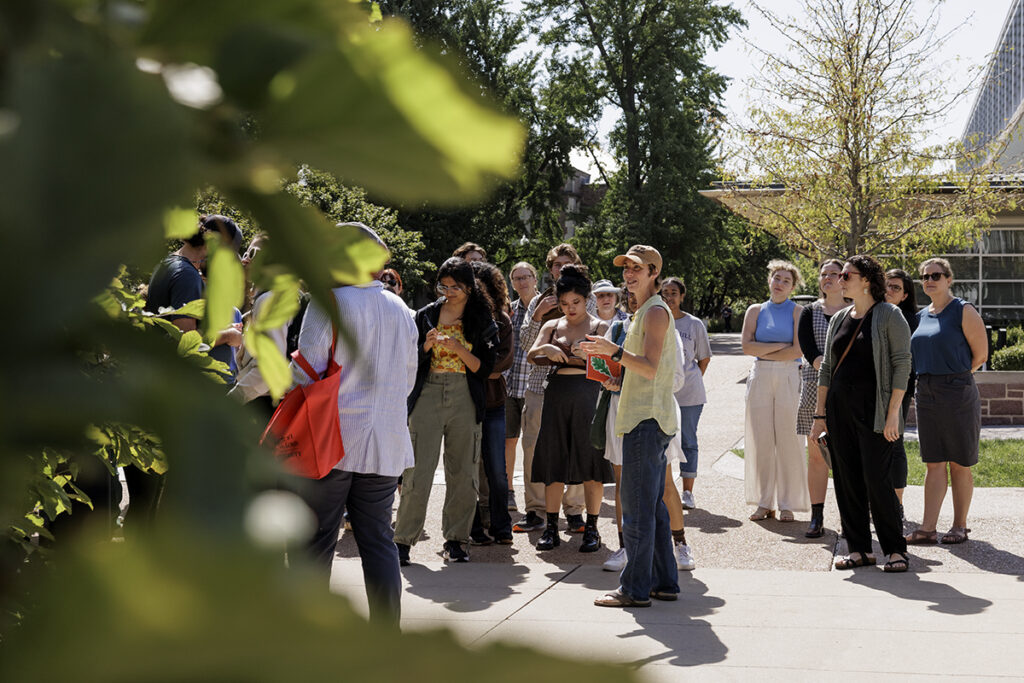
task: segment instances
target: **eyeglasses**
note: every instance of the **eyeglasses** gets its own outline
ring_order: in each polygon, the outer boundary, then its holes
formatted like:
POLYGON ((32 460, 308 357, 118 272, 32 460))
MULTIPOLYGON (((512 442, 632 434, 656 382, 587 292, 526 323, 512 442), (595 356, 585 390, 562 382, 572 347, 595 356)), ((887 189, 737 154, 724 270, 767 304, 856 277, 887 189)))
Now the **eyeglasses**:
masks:
POLYGON ((840 278, 844 281, 848 281, 851 276, 861 276, 861 273, 854 271, 849 271, 838 274, 840 278))
POLYGON ((439 283, 436 286, 436 290, 438 294, 442 295, 446 295, 450 292, 464 292, 466 291, 464 287, 460 285, 449 286, 439 283))
POLYGON ((886 285, 887 290, 894 292, 899 292, 903 291, 903 287, 899 284, 894 283, 886 285))
POLYGON ((921 281, 924 282, 931 280, 937 282, 947 275, 941 272, 935 272, 931 273, 921 273, 921 281))

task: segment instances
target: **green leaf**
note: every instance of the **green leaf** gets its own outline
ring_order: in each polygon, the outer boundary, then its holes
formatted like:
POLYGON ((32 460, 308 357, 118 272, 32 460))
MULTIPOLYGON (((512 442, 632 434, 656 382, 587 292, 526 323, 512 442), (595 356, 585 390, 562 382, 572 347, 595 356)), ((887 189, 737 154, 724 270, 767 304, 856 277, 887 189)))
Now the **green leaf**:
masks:
POLYGON ((170 316, 186 316, 201 319, 205 316, 207 304, 206 299, 196 299, 171 312, 163 315, 170 316))
POLYGON ((292 275, 282 275, 274 278, 272 287, 267 302, 261 307, 258 317, 253 321, 252 328, 257 332, 264 332, 278 328, 286 324, 294 317, 300 306, 299 295, 299 280, 292 275))
POLYGON ((247 335, 246 344, 253 356, 258 359, 259 370, 270 391, 273 398, 277 399, 284 395, 292 383, 292 374, 288 362, 272 339, 264 333, 258 333, 247 335))
POLYGON ((230 248, 211 245, 213 252, 209 259, 209 267, 205 297, 207 303, 205 321, 205 339, 212 343, 220 332, 231 326, 234 321, 234 309, 242 305, 244 297, 245 277, 243 269, 237 256, 230 248))
POLYGON ((198 229, 197 225, 198 217, 194 209, 173 208, 164 212, 164 236, 168 239, 183 239, 188 238, 196 234, 198 229))
POLYGON ((177 353, 183 357, 197 351, 202 343, 202 337, 198 331, 193 330, 183 333, 178 342, 177 349, 177 353))

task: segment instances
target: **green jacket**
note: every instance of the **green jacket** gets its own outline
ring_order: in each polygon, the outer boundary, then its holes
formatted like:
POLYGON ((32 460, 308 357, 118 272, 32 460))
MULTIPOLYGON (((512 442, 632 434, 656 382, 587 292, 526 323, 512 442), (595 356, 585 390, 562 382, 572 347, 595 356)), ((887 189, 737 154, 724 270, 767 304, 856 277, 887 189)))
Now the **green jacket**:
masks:
MULTIPOLYGON (((881 434, 884 430, 891 394, 894 389, 906 390, 911 369, 910 329, 900 309, 886 302, 878 302, 873 308, 871 336, 877 390, 875 412, 874 431, 881 434)), ((830 321, 826 338, 824 358, 820 367, 818 386, 830 387, 834 367, 845 349, 833 349, 833 336, 853 308, 852 304, 833 315, 830 321)), ((899 433, 903 433, 905 425, 902 410, 899 410, 899 433)))

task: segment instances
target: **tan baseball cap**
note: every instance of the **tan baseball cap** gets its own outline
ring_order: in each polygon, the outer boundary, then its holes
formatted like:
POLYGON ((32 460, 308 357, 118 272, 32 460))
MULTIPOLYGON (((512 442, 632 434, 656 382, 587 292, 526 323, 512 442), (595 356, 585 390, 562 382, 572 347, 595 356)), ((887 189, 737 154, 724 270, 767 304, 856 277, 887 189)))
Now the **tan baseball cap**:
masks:
POLYGON ((653 247, 645 245, 633 245, 628 250, 626 254, 616 256, 613 262, 615 266, 620 267, 624 266, 628 261, 640 264, 654 265, 659 274, 663 264, 662 258, 658 250, 653 247))

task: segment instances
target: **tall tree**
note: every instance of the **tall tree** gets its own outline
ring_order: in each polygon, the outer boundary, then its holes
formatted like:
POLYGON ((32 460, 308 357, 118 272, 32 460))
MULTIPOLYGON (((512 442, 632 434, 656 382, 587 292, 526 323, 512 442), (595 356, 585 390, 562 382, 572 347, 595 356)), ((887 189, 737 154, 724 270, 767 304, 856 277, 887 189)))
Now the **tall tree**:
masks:
POLYGON ((777 54, 753 47, 763 60, 761 75, 749 85, 759 96, 749 105, 748 121, 738 126, 737 174, 751 184, 733 188, 725 201, 799 250, 819 255, 844 256, 862 252, 900 254, 946 250, 968 244, 989 225, 992 212, 1013 198, 989 185, 988 149, 969 152, 959 142, 928 144, 934 128, 969 89, 950 89, 947 65, 939 64, 951 34, 940 32, 937 0, 922 14, 920 0, 805 0, 800 20, 780 17, 764 6, 754 6, 786 40, 789 49, 777 54))
POLYGON ((713 153, 719 104, 728 80, 703 62, 708 51, 723 44, 730 28, 743 21, 736 9, 707 0, 527 0, 528 12, 540 32, 540 43, 549 48, 552 80, 563 87, 585 91, 597 108, 603 107, 617 115, 607 149, 618 166, 614 170, 601 166, 596 111, 579 110, 579 125, 589 131, 586 145, 609 189, 596 224, 589 229, 590 239, 604 245, 598 266, 605 269, 607 254, 634 240, 648 242, 662 247, 670 270, 681 272, 691 266, 699 245, 714 225, 713 210, 696 192, 710 183, 716 163, 713 153))
POLYGON ((550 245, 562 237, 558 222, 562 187, 571 169, 568 153, 582 141, 582 130, 571 122, 571 114, 582 105, 572 92, 553 91, 540 81, 539 52, 525 47, 529 37, 526 19, 509 8, 504 0, 451 0, 442 4, 431 0, 384 0, 379 4, 383 14, 403 17, 414 27, 423 48, 438 50, 464 73, 485 89, 503 111, 518 118, 528 131, 520 171, 513 179, 499 186, 487 200, 473 207, 452 210, 441 205, 404 204, 399 207, 399 221, 404 227, 422 232, 426 250, 423 258, 440 264, 462 241, 475 241, 487 249, 491 261, 506 266, 523 257, 539 258, 550 245), (531 240, 521 240, 529 232, 531 240))

